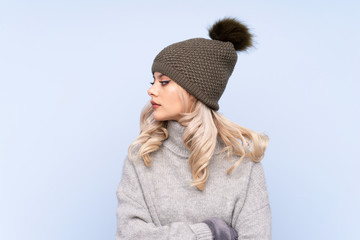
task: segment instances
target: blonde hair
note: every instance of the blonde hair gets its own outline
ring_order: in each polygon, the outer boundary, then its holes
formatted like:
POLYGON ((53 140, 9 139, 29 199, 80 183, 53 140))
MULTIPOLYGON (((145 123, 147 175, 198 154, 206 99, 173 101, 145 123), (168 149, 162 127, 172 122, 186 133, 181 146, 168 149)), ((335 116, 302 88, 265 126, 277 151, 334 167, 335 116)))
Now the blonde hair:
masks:
MULTIPOLYGON (((209 168, 210 160, 214 152, 218 136, 221 138, 225 145, 223 152, 227 152, 228 159, 233 155, 239 156, 239 158, 227 172, 229 174, 238 166, 246 156, 255 162, 259 162, 263 157, 269 140, 267 135, 258 133, 249 129, 243 127, 229 120, 217 112, 211 109, 198 100, 193 105, 190 113, 184 113, 179 123, 186 127, 183 136, 183 141, 185 145, 190 151, 188 162, 189 167, 192 173, 193 183, 199 190, 204 190, 209 174, 209 168)), ((153 116, 153 111, 151 104, 147 104, 142 111, 140 122, 140 134, 136 139, 129 147, 128 153, 130 158, 133 158, 132 152, 136 145, 139 148, 135 157, 143 159, 145 166, 150 167, 152 159, 151 153, 157 151, 162 144, 162 142, 168 138, 167 121, 156 121, 153 116)))

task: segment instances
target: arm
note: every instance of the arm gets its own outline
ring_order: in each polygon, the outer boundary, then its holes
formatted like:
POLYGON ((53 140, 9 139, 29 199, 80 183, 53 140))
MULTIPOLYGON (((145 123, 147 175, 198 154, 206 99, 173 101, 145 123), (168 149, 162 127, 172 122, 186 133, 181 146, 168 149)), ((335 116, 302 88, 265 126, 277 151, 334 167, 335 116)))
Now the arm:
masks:
POLYGON ((237 232, 239 236, 239 240, 271 240, 271 214, 269 202, 263 169, 261 163, 254 163, 250 176, 245 202, 242 206, 237 206, 236 212, 238 212, 234 223, 234 227, 237 232))
POLYGON ((211 231, 205 223, 194 223, 178 222, 170 223, 169 225, 161 226, 151 213, 145 199, 142 189, 134 164, 137 164, 127 159, 124 165, 122 179, 117 191, 118 204, 117 213, 117 230, 116 239, 119 240, 142 239, 147 240, 175 239, 204 240, 211 240, 213 239, 211 231))

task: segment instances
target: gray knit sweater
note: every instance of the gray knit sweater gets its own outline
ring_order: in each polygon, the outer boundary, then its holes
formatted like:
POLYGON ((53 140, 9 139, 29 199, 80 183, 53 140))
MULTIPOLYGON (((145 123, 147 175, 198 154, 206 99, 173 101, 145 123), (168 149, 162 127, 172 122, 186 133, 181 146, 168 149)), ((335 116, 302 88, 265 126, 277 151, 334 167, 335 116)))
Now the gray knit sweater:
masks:
POLYGON ((195 187, 191 187, 192 178, 187 161, 190 151, 183 145, 182 136, 185 128, 175 121, 169 121, 168 128, 169 138, 165 140, 159 150, 153 153, 152 167, 146 167, 142 160, 138 161, 133 161, 126 158, 121 181, 117 191, 118 202, 117 215, 117 229, 116 240, 126 240, 130 239, 149 240, 175 239, 188 240, 208 240, 213 239, 211 231, 203 221, 211 217, 217 217, 222 219, 237 231, 239 239, 256 240, 271 239, 271 214, 262 165, 246 158, 229 176, 226 172, 233 164, 226 159, 226 154, 221 152, 224 144, 219 140, 209 166, 209 177, 204 191, 200 191, 195 187))

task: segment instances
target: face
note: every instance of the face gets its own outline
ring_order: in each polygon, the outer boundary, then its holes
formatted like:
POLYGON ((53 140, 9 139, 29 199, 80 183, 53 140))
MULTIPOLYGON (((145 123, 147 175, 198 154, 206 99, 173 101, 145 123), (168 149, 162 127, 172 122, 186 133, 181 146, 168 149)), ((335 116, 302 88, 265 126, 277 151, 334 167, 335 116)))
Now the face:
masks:
POLYGON ((181 117, 181 113, 188 112, 190 111, 191 106, 194 101, 194 97, 189 94, 180 86, 176 82, 172 80, 168 77, 159 72, 154 72, 154 80, 151 87, 149 88, 148 93, 151 98, 151 103, 154 110, 154 115, 155 120, 160 121, 174 120, 178 121, 181 117), (187 102, 189 104, 183 104, 187 102))

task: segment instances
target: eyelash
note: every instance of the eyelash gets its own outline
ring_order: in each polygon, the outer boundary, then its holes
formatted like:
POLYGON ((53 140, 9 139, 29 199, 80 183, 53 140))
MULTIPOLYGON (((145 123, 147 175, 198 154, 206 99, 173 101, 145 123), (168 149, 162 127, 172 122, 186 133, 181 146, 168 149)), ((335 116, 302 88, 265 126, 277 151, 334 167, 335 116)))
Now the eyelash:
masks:
MULTIPOLYGON (((171 80, 166 80, 164 81, 159 81, 163 87, 164 86, 167 85, 170 81, 171 80)), ((152 85, 154 85, 154 81, 149 83, 152 85)))

